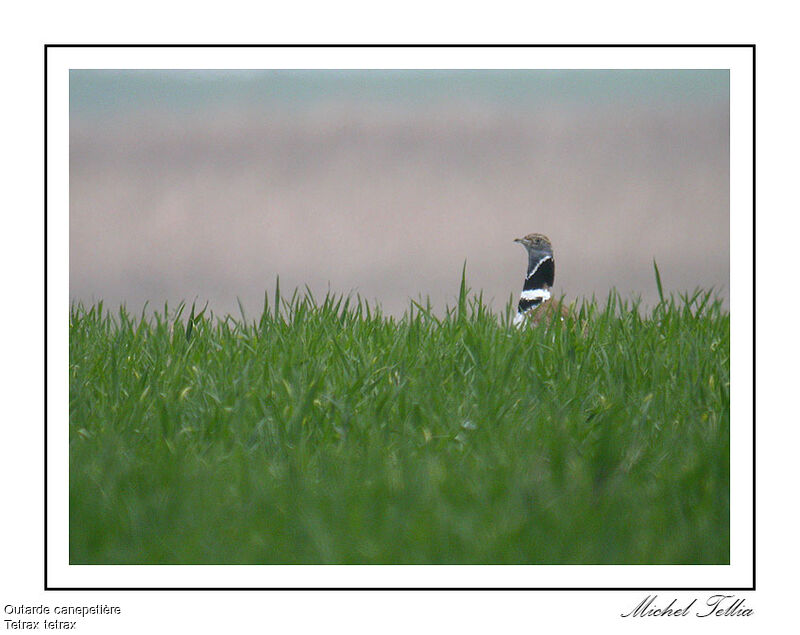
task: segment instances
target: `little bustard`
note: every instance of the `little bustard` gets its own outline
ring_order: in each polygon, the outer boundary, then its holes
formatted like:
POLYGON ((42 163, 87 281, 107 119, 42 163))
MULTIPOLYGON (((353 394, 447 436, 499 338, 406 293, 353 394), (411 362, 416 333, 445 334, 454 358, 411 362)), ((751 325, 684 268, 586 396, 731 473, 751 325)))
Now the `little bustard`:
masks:
POLYGON ((551 301, 551 291, 554 281, 555 263, 552 245, 549 239, 542 234, 532 233, 514 240, 526 248, 528 255, 528 263, 526 276, 518 305, 518 310, 513 322, 515 326, 519 327, 526 323, 533 325, 548 323, 557 317, 563 320, 568 313, 567 308, 560 303, 551 301))

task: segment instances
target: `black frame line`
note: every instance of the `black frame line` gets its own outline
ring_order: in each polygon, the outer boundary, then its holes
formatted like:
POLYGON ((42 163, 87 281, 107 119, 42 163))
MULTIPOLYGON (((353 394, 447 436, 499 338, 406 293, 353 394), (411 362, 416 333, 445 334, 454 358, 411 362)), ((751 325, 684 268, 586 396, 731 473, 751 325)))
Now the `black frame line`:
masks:
POLYGON ((47 45, 44 49, 44 182, 44 269, 43 275, 44 279, 44 322, 43 326, 44 344, 44 369, 43 373, 44 393, 44 534, 43 538, 44 546, 44 589, 48 590, 47 575, 48 549, 48 491, 47 486, 48 472, 47 401, 48 389, 47 366, 47 358, 48 344, 47 340, 48 290, 47 284, 48 246, 47 238, 48 234, 47 220, 48 192, 48 151, 47 147, 48 133, 47 119, 48 115, 48 70, 47 45))
POLYGON ((555 591, 617 591, 622 592, 645 591, 756 591, 756 342, 757 303, 753 302, 753 341, 752 345, 753 365, 752 485, 753 489, 752 548, 752 586, 746 587, 56 587, 48 585, 48 438, 47 434, 48 404, 47 356, 48 352, 47 324, 48 308, 47 264, 48 230, 48 49, 53 48, 446 48, 750 48, 752 52, 752 205, 753 292, 756 293, 756 44, 748 44, 509 44, 394 44, 376 43, 344 44, 338 43, 322 44, 136 44, 73 44, 44 44, 44 584, 43 591, 295 591, 555 591))

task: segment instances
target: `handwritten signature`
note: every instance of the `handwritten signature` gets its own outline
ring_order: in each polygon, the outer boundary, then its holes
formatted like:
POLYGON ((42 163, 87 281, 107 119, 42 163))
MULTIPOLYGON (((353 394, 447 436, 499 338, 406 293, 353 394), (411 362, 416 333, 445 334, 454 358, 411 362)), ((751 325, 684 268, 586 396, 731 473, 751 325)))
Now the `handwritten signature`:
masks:
POLYGON ((622 613, 620 617, 685 617, 691 615, 701 618, 710 617, 746 617, 753 614, 753 609, 745 606, 745 599, 730 595, 717 594, 708 597, 704 605, 700 604, 696 609, 698 598, 693 598, 685 604, 678 604, 677 598, 672 599, 667 605, 657 603, 658 595, 647 596, 635 607, 627 613, 622 613))

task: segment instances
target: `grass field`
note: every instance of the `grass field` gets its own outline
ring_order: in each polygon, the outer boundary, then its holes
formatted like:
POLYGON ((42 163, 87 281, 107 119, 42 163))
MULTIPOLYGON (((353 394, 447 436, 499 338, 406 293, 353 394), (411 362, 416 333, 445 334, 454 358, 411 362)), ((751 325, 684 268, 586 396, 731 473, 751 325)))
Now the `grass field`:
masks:
POLYGON ((70 563, 75 564, 264 564, 275 563, 722 564, 729 563, 729 316, 708 293, 664 300, 646 313, 613 293, 605 303, 588 301, 575 308, 575 319, 552 327, 520 330, 510 327, 511 305, 498 317, 463 285, 457 305, 440 317, 417 302, 398 320, 356 298, 270 297, 259 319, 219 318, 184 309, 137 316, 74 304, 70 311, 70 563))

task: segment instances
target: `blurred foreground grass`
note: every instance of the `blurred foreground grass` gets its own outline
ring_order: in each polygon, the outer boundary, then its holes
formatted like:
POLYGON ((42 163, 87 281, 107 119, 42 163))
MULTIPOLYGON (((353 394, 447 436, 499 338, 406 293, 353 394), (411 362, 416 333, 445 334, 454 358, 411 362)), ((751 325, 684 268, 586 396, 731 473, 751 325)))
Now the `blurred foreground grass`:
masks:
POLYGON ((418 302, 398 321, 359 299, 273 298, 258 321, 190 314, 184 308, 138 317, 74 304, 70 311, 70 560, 71 564, 484 563, 509 564, 724 564, 729 562, 729 317, 707 293, 664 300, 646 315, 613 293, 605 304, 586 302, 575 310, 575 320, 547 328, 517 330, 510 327, 511 304, 502 316, 494 315, 463 286, 458 304, 442 318, 418 302))

